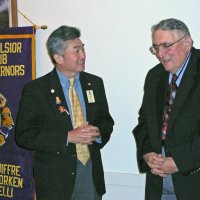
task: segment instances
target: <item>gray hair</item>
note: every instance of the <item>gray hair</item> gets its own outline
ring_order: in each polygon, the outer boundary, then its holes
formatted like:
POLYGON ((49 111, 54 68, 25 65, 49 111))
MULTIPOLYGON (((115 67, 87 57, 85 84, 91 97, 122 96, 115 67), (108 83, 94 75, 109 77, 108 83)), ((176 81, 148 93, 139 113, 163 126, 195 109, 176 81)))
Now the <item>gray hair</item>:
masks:
POLYGON ((178 32, 184 35, 185 36, 190 36, 190 33, 188 28, 185 23, 177 19, 171 18, 167 19, 161 21, 157 24, 152 26, 151 30, 152 34, 153 35, 155 31, 160 30, 173 30, 178 32))
POLYGON ((53 64, 55 64, 56 63, 53 57, 53 55, 58 54, 63 56, 64 54, 65 49, 68 47, 66 41, 75 39, 80 37, 81 35, 80 31, 78 28, 74 27, 67 26, 63 25, 64 26, 61 26, 52 32, 48 39, 46 44, 47 50, 53 64))

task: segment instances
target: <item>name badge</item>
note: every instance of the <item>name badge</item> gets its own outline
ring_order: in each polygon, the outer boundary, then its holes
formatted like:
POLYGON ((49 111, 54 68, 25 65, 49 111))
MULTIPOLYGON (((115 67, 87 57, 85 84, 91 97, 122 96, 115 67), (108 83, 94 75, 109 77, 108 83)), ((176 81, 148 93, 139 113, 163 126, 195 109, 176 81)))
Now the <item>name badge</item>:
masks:
POLYGON ((95 103, 95 98, 94 97, 93 90, 87 90, 86 92, 89 104, 90 103, 95 103))

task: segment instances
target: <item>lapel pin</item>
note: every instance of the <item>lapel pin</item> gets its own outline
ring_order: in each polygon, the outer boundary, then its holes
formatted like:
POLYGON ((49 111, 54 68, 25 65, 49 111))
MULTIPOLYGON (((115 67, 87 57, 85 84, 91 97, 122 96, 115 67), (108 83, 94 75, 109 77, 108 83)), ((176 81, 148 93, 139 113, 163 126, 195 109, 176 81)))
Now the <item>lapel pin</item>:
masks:
POLYGON ((54 89, 51 89, 51 90, 52 95, 55 91, 54 89))
POLYGON ((69 116, 69 112, 67 111, 68 110, 63 107, 63 106, 59 106, 59 109, 60 113, 66 112, 69 116))
POLYGON ((89 86, 91 86, 91 83, 89 82, 86 84, 89 86))
POLYGON ((56 97, 56 104, 60 104, 61 102, 60 98, 58 97, 56 97))

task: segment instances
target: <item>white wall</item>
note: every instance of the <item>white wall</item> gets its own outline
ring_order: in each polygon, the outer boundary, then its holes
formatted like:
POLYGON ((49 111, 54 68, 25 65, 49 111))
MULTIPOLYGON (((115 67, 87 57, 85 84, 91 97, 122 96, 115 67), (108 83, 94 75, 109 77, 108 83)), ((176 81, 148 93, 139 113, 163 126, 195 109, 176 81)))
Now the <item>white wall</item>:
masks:
POLYGON ((118 173, 106 172, 105 175, 106 187, 107 193, 104 195, 103 200, 143 200, 144 198, 144 193, 145 177, 144 175, 125 173, 118 173))
MULTIPOLYGON (((49 72, 53 67, 47 55, 45 45, 47 38, 52 31, 59 26, 64 24, 79 27, 82 32, 82 40, 86 45, 87 61, 86 65, 87 71, 99 75, 104 79, 106 91, 111 113, 115 121, 115 125, 113 135, 110 141, 103 151, 103 157, 105 172, 117 173, 118 175, 121 173, 137 174, 138 172, 135 156, 135 143, 131 132, 137 123, 137 115, 142 99, 144 78, 148 70, 156 64, 157 60, 149 53, 148 49, 151 44, 150 31, 151 26, 162 19, 171 17, 183 20, 188 26, 194 39, 194 46, 200 47, 200 22, 199 24, 200 15, 199 11, 200 5, 200 0, 194 0, 187 1, 177 0, 170 0, 166 1, 154 0, 72 0, 58 0, 54 1, 44 0, 18 0, 18 9, 37 25, 42 25, 44 24, 48 26, 48 30, 37 30, 36 40, 37 50, 36 54, 37 58, 37 77, 49 72)), ((31 25, 24 17, 19 14, 19 26, 31 25)))

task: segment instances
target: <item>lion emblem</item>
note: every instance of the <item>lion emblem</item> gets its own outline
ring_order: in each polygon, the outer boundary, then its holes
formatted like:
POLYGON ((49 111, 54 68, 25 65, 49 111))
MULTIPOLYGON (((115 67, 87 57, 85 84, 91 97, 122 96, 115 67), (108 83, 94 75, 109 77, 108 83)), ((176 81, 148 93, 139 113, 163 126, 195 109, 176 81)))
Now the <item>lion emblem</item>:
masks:
POLYGON ((9 131, 13 128, 14 124, 14 122, 12 117, 11 112, 7 103, 7 101, 5 97, 0 93, 0 146, 1 146, 5 143, 5 139, 8 137, 9 133, 9 131))

